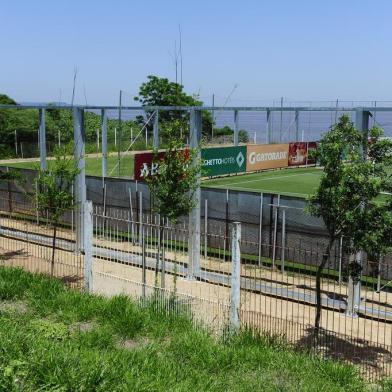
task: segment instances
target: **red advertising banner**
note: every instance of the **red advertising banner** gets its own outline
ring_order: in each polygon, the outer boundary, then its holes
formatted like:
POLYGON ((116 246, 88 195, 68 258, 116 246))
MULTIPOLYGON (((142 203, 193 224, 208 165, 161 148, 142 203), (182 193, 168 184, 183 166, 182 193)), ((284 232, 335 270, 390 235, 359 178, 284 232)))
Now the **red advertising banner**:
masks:
POLYGON ((317 142, 298 142, 294 143, 289 143, 289 149, 288 166, 299 166, 311 164, 315 164, 316 163, 314 158, 309 158, 309 151, 317 149, 317 142))
MULTIPOLYGON (((155 157, 159 161, 165 157, 165 153, 166 152, 162 151, 157 154, 157 157, 155 153, 145 153, 135 154, 134 161, 134 180, 144 180, 145 178, 158 173, 159 162, 153 162, 155 157)), ((184 161, 187 161, 189 157, 189 149, 180 150, 184 155, 184 161)))
MULTIPOLYGON (((153 162, 155 154, 153 153, 143 153, 139 154, 136 154, 134 158, 134 180, 142 180, 151 175, 156 174, 158 168, 158 164, 153 162)), ((162 159, 165 153, 161 151, 158 155, 158 159, 162 159)))

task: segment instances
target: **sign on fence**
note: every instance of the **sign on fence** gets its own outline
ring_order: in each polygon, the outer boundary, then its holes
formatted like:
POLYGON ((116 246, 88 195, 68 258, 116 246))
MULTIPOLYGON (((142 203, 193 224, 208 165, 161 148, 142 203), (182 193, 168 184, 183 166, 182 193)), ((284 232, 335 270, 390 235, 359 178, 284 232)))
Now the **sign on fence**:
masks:
POLYGON ((289 144, 272 144, 270 145, 247 145, 247 171, 253 171, 267 169, 286 167, 288 166, 288 160, 289 144))
MULTIPOLYGON (((134 158, 134 180, 142 180, 151 175, 156 174, 158 168, 158 164, 153 162, 154 157, 155 153, 142 153, 140 154, 136 154, 134 158)), ((158 154, 158 159, 162 159, 165 153, 160 151, 158 154)))
POLYGON ((208 148, 201 151, 202 167, 202 176, 214 176, 234 173, 245 172, 246 170, 246 162, 247 150, 246 146, 241 146, 237 147, 208 148))
POLYGON ((295 143, 290 143, 289 148, 289 163, 288 161, 289 166, 298 166, 310 164, 315 164, 315 158, 309 158, 309 152, 317 148, 317 142, 297 142, 295 143))

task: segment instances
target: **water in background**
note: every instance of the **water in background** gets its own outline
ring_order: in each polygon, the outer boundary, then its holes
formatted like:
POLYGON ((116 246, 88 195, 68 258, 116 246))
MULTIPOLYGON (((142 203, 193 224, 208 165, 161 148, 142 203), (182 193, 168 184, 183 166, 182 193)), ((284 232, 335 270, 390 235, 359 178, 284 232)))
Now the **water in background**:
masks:
MULTIPOLYGON (((347 113, 355 122, 355 115, 354 111, 309 111, 299 112, 299 118, 298 135, 296 134, 295 117, 295 112, 273 111, 271 115, 272 142, 309 141, 319 140, 323 133, 327 132, 343 113, 347 113)), ((267 123, 266 112, 260 111, 239 111, 239 128, 248 132, 250 142, 263 143, 267 143, 267 123)), ((365 107, 391 107, 391 112, 379 112, 375 111, 371 112, 370 127, 376 125, 384 129, 386 136, 392 137, 392 101, 378 101, 377 103, 368 101, 340 101, 338 107, 353 108, 362 106, 365 107)), ((214 118, 216 127, 222 127, 226 125, 234 128, 234 111, 224 110, 214 110, 214 118)), ((325 101, 313 102, 285 101, 283 107, 335 107, 337 102, 329 102, 325 101)), ((134 119, 137 115, 147 117, 143 111, 138 111, 122 110, 122 120, 134 119)), ((225 106, 236 107, 255 106, 255 102, 239 102, 232 100, 225 106)), ((279 107, 281 102, 257 102, 257 105, 265 107, 279 107)), ((109 118, 118 118, 118 110, 113 110, 108 112, 109 118)))

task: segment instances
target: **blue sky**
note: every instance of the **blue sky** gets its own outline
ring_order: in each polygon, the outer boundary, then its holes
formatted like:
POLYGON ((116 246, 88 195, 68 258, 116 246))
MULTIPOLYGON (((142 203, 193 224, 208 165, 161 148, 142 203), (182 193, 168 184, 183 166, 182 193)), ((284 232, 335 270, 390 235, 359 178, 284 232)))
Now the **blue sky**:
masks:
POLYGON ((223 101, 237 83, 237 87, 231 97, 231 104, 261 104, 284 97, 291 100, 392 100, 392 1, 348 0, 214 1, 130 1, 71 0, 67 1, 23 0, 3 1, 0 7, 0 91, 10 95, 19 101, 58 101, 61 92, 62 101, 71 102, 73 67, 78 66, 76 102, 85 103, 84 90, 89 104, 117 104, 119 89, 126 91, 125 104, 133 104, 131 99, 148 74, 154 74, 174 79, 174 64, 169 52, 173 52, 174 42, 178 37, 178 25, 181 24, 183 48, 183 81, 187 92, 200 94, 205 103, 211 104, 211 94, 216 93, 218 103, 223 101))

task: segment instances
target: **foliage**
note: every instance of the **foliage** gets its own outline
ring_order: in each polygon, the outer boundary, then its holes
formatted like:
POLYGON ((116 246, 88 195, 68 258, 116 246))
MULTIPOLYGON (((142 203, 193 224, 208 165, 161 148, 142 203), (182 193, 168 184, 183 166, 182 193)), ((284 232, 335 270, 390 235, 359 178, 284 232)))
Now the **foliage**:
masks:
POLYGON ((392 192, 392 178, 389 169, 392 163, 392 142, 387 139, 382 139, 383 131, 378 128, 373 128, 369 131, 370 141, 358 132, 345 114, 336 125, 325 136, 321 141, 315 154, 319 163, 323 168, 323 172, 317 192, 309 198, 309 208, 312 214, 323 218, 331 239, 336 239, 342 235, 352 239, 352 246, 354 251, 360 250, 384 252, 392 245, 390 241, 383 241, 388 238, 391 219, 389 204, 391 200, 381 203, 379 199, 380 192, 392 192), (367 159, 363 159, 363 154, 367 155, 367 159))
MULTIPOLYGON (((20 314, 1 311, 0 316, 0 391, 165 391, 292 391, 366 391, 366 385, 354 367, 331 361, 324 361, 297 351, 282 343, 278 344, 271 339, 244 331, 228 340, 223 340, 209 334, 201 327, 194 328, 190 319, 182 311, 170 312, 163 306, 157 307, 144 300, 142 305, 124 296, 109 298, 66 289, 60 281, 13 268, 0 267, 0 282, 7 282, 7 288, 11 290, 13 298, 25 301, 28 311, 20 314), (78 325, 90 326, 83 330, 78 325)), ((6 290, 4 297, 11 297, 6 290)))
MULTIPOLYGON (((214 133, 214 137, 227 136, 233 136, 234 134, 234 130, 230 127, 226 125, 220 128, 214 128, 213 135, 214 133)), ((238 139, 240 143, 248 143, 249 141, 249 136, 246 130, 239 130, 238 133, 238 139)))
POLYGON ((169 138, 166 153, 160 157, 157 151, 155 155, 154 162, 158 167, 158 173, 147 178, 147 183, 154 201, 155 207, 155 211, 163 217, 166 217, 173 222, 177 221, 179 217, 188 214, 194 206, 192 196, 197 188, 201 165, 197 160, 197 150, 185 150, 181 141, 176 138, 176 131, 172 130, 168 135, 169 138))
POLYGON ((53 223, 57 223, 62 214, 74 207, 73 197, 70 191, 73 183, 79 171, 77 164, 73 158, 71 145, 56 148, 55 158, 46 169, 40 169, 38 175, 37 181, 38 189, 38 193, 35 197, 37 201, 37 206, 40 212, 49 214, 50 219, 53 223))
MULTIPOLYGON (((381 139, 382 129, 374 128, 369 131, 370 143, 368 139, 368 133, 363 134, 356 129, 347 115, 343 115, 319 143, 315 156, 323 170, 318 189, 309 199, 309 211, 315 216, 322 218, 329 233, 329 242, 316 274, 317 308, 315 327, 319 327, 321 305, 320 290, 320 279, 321 273, 327 262, 335 240, 341 236, 349 240, 352 253, 361 250, 374 254, 385 253, 387 249, 391 247, 391 232, 392 222, 390 197, 386 203, 381 203, 379 199, 380 192, 392 189, 391 175, 388 171, 388 167, 391 163, 392 149, 392 142, 381 139)), ((354 279, 358 279, 360 268, 350 268, 354 279)))
POLYGON ((55 154, 55 160, 45 169, 39 169, 37 180, 36 194, 33 196, 36 201, 38 211, 42 214, 47 216, 53 227, 52 253, 51 268, 52 275, 54 268, 54 260, 55 254, 57 229, 61 216, 67 211, 74 208, 74 202, 71 190, 72 185, 79 171, 77 163, 73 158, 72 153, 72 144, 57 148, 55 154))
MULTIPOLYGON (((33 155, 38 152, 37 145, 38 132, 39 124, 38 111, 33 109, 17 109, 6 109, 0 110, 0 154, 2 158, 15 156, 15 129, 17 132, 17 143, 24 143, 25 155, 33 155)), ((59 134, 61 144, 67 144, 73 140, 73 124, 72 113, 69 106, 64 105, 64 108, 49 107, 46 112, 45 126, 49 152, 51 146, 59 144, 59 134)), ((96 152, 97 130, 101 129, 101 116, 93 112, 86 111, 84 118, 87 147, 93 142, 92 152, 96 152)), ((117 144, 124 150, 129 147, 132 127, 134 136, 140 132, 140 126, 134 121, 130 120, 122 121, 122 139, 120 142, 120 135, 117 135, 117 144)), ((114 141, 115 128, 119 128, 118 119, 108 119, 108 142, 110 147, 110 141, 114 141)), ((0 104, 16 104, 16 102, 7 96, 0 94, 0 104)))
MULTIPOLYGON (((203 103, 194 97, 185 93, 182 85, 174 82, 170 82, 167 78, 162 78, 153 75, 149 75, 146 82, 141 85, 139 89, 139 95, 133 98, 144 106, 201 106, 203 103)), ((160 125, 172 127, 178 131, 177 137, 180 137, 180 130, 182 135, 189 135, 189 114, 183 111, 170 111, 161 111, 159 114, 160 125)), ((202 130, 203 134, 210 134, 212 127, 212 115, 208 112, 202 112, 202 130)), ((139 123, 144 122, 143 118, 139 117, 139 123)), ((150 116, 152 112, 148 112, 150 116)))

